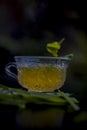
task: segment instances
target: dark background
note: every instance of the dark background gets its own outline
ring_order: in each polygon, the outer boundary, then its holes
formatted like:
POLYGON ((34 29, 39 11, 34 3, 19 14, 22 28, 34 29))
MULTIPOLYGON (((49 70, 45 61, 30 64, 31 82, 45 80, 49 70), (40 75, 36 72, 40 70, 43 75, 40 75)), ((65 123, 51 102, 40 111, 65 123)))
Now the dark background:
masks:
POLYGON ((75 54, 74 55, 73 59, 70 64, 67 73, 67 78, 65 83, 62 89, 63 91, 72 93, 80 102, 81 110, 87 114, 87 99, 86 94, 87 96, 87 14, 86 3, 83 1, 80 2, 76 1, 75 2, 71 0, 70 2, 64 1, 63 0, 59 1, 53 0, 55 1, 47 0, 0 0, 0 84, 3 84, 8 86, 11 87, 21 88, 17 81, 7 76, 4 69, 7 63, 14 61, 14 56, 17 55, 39 55, 44 56, 48 55, 45 49, 45 46, 47 42, 49 42, 58 41, 65 37, 65 40, 60 51, 59 52, 60 56, 65 55, 71 53, 75 54))

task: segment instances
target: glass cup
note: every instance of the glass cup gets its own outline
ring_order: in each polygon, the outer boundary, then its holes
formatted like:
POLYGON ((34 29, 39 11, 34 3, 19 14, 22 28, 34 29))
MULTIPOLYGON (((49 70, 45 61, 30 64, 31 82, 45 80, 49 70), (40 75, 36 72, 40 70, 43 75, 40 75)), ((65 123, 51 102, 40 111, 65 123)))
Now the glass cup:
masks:
POLYGON ((27 90, 31 92, 31 91, 36 92, 53 92, 53 91, 58 89, 62 87, 65 81, 66 77, 66 71, 70 60, 69 58, 61 57, 56 57, 34 56, 16 56, 14 57, 16 62, 11 62, 7 64, 6 69, 6 73, 10 76, 18 80, 19 84, 23 87, 27 89, 27 90), (11 69, 12 67, 16 67, 18 72, 18 74, 17 75, 12 72, 11 69))

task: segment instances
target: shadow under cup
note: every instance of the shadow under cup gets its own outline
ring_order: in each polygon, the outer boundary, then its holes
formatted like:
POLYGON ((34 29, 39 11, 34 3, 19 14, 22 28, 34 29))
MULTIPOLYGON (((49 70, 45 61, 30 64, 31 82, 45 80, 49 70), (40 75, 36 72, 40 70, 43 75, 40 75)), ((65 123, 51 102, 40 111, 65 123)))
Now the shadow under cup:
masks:
POLYGON ((62 57, 48 57, 32 56, 16 56, 14 57, 16 62, 14 63, 9 63, 6 67, 6 73, 10 76, 17 79, 19 83, 23 87, 28 89, 28 91, 43 92, 52 92, 57 89, 58 89, 63 86, 64 82, 66 78, 66 72, 68 65, 70 61, 70 59, 62 57), (16 75, 12 72, 11 71, 11 67, 17 67, 18 75, 16 75))

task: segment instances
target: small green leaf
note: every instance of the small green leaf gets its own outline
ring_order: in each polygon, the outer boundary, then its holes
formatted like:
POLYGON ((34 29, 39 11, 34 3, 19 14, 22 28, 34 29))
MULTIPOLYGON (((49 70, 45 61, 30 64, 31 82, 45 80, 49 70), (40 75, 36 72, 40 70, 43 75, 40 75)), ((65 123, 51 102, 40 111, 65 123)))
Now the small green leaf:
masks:
POLYGON ((58 57, 58 51, 59 51, 61 47, 61 43, 65 40, 63 39, 59 42, 56 41, 52 43, 47 43, 47 46, 46 47, 48 52, 52 54, 53 56, 58 57))
POLYGON ((70 59, 70 61, 73 57, 73 54, 72 53, 64 56, 65 57, 66 57, 70 59))
POLYGON ((58 91, 61 95, 61 96, 65 98, 67 102, 71 105, 73 109, 77 111, 81 109, 80 108, 75 102, 73 102, 69 96, 65 95, 65 93, 59 90, 58 91))

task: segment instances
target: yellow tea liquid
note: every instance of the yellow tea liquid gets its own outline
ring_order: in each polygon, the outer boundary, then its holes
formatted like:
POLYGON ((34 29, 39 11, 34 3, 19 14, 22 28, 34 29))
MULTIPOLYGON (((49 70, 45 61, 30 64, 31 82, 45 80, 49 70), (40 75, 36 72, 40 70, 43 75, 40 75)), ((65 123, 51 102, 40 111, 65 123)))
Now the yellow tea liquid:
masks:
POLYGON ((65 80, 65 69, 61 68, 47 67, 35 68, 21 67, 23 68, 19 68, 18 77, 19 82, 23 87, 28 89, 30 91, 34 91, 45 92, 54 91, 56 89, 60 88, 63 84, 65 80))

